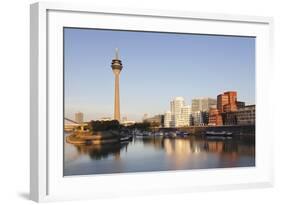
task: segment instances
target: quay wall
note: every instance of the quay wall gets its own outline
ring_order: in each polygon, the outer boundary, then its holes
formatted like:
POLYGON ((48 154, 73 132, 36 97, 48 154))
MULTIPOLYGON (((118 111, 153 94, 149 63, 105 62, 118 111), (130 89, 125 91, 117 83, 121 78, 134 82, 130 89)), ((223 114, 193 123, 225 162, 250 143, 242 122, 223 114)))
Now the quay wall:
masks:
MULTIPOLYGON (((254 139, 255 137, 255 125, 224 125, 222 126, 192 126, 181 128, 177 128, 177 130, 184 131, 186 131, 194 135, 199 136, 203 135, 208 131, 212 131, 219 132, 224 131, 233 133, 233 136, 236 136, 237 138, 254 139)), ((164 130, 170 129, 173 130, 173 128, 164 128, 164 130)))

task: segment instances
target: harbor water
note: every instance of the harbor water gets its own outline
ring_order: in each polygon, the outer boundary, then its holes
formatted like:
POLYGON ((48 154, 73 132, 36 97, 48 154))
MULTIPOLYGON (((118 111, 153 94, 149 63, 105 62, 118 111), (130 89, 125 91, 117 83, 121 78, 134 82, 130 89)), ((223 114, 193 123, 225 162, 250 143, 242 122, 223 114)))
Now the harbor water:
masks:
MULTIPOLYGON (((240 140, 232 139, 223 140, 215 139, 211 140, 199 137, 191 136, 184 138, 141 137, 136 136, 129 142, 100 145, 76 145, 70 144, 65 141, 64 146, 64 176, 81 175, 118 173, 139 172, 164 171, 175 170, 204 169, 238 167, 250 167, 255 166, 255 146, 253 142, 244 142, 240 140)), ((64 137, 66 138, 66 133, 64 137)))

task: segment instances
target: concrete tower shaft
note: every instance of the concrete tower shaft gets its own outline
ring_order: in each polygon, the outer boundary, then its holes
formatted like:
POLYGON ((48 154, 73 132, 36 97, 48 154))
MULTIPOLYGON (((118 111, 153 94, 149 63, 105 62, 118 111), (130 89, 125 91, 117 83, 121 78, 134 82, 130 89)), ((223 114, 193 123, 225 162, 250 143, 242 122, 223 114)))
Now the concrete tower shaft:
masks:
POLYGON ((114 74, 115 80, 115 87, 114 104, 114 119, 119 121, 119 123, 121 119, 120 114, 120 103, 119 86, 119 78, 121 71, 123 67, 121 60, 119 58, 119 52, 117 47, 115 50, 115 58, 112 60, 111 67, 114 74))

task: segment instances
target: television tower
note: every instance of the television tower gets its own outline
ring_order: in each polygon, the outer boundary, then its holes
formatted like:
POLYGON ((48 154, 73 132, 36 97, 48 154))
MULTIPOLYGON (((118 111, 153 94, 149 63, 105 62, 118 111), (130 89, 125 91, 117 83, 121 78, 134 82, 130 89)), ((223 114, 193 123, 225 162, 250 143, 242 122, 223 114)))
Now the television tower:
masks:
POLYGON ((114 119, 119 121, 120 123, 120 107, 119 90, 119 79, 120 73, 123 67, 122 64, 121 60, 119 58, 119 52, 117 47, 115 50, 115 58, 112 60, 111 67, 114 74, 115 80, 115 88, 114 105, 114 119))

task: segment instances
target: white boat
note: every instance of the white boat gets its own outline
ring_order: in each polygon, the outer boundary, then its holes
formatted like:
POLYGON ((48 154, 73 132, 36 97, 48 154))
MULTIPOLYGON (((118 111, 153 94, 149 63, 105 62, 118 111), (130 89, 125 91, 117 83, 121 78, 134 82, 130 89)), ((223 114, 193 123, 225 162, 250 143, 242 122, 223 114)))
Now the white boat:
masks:
POLYGON ((234 133, 223 131, 217 132, 213 131, 207 131, 205 134, 205 135, 210 136, 230 136, 234 133))

